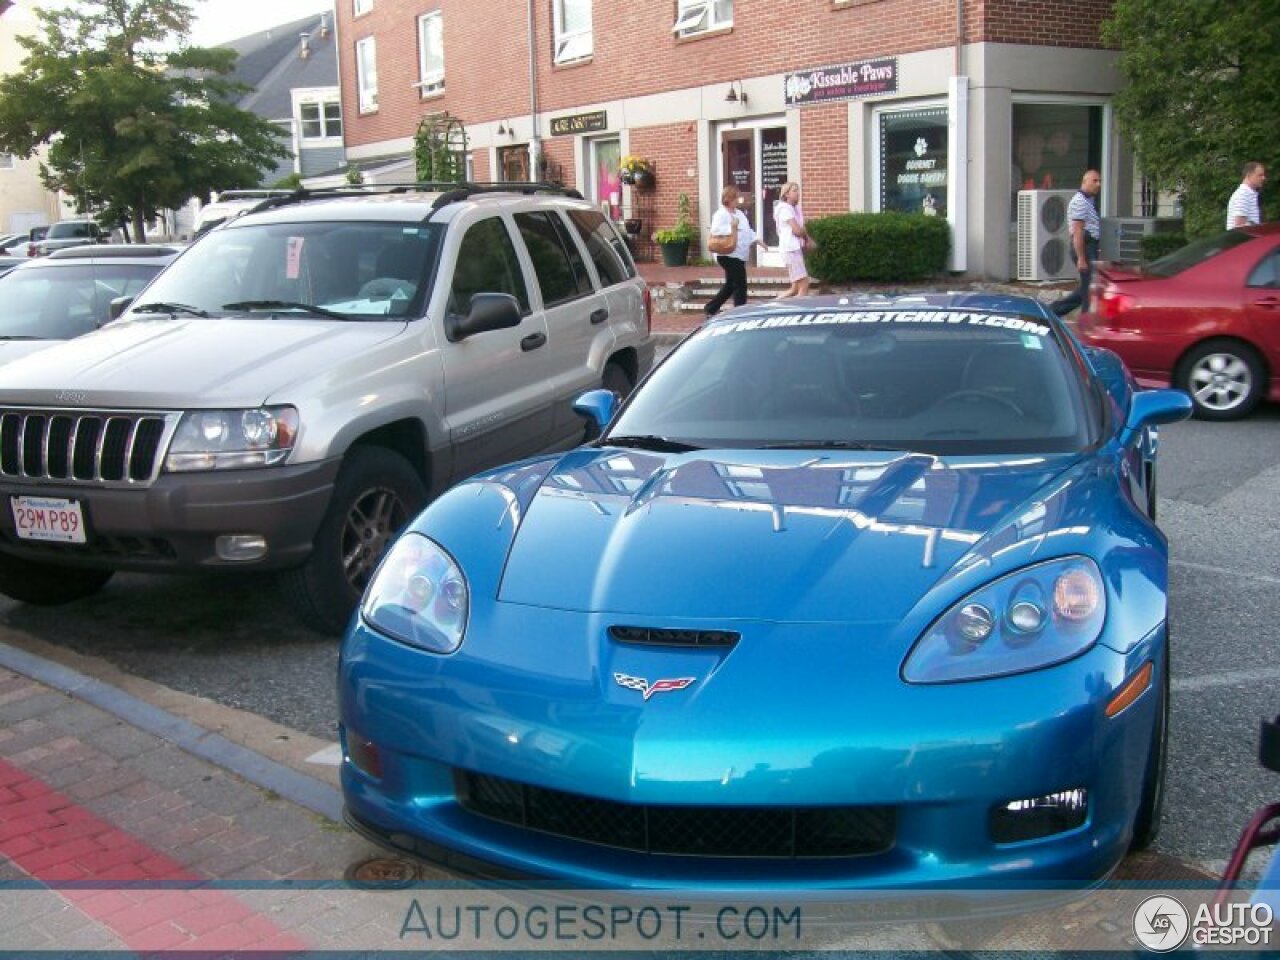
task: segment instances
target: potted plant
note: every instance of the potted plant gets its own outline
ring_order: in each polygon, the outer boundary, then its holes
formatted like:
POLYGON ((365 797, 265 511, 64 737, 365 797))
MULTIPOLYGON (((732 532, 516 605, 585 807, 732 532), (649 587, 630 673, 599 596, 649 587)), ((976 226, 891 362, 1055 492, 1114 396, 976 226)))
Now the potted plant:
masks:
POLYGON ((628 155, 622 158, 619 168, 619 175, 622 182, 631 185, 642 188, 652 187, 654 180, 651 166, 648 160, 637 155, 628 155))
POLYGON ((687 261, 689 246, 697 239, 698 233, 691 220, 689 196, 685 193, 679 193, 677 200, 677 220, 673 227, 656 231, 653 236, 654 242, 658 244, 662 253, 663 264, 667 266, 683 266, 687 261))

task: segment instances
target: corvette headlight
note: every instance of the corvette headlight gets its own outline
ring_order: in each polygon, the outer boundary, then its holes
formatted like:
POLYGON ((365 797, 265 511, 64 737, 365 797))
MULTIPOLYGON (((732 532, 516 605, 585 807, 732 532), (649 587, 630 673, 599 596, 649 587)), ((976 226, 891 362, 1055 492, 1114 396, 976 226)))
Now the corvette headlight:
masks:
POLYGON ((453 653, 461 644, 469 613, 469 592, 465 578, 455 561, 443 548, 427 537, 411 532, 401 537, 384 558, 366 592, 361 613, 366 622, 380 631, 405 643, 438 653, 453 653))
POLYGON ((1070 659, 1092 646, 1101 632, 1106 612, 1105 592, 1099 570, 1093 560, 1079 555, 1024 568, 982 587, 952 606, 917 642, 903 665, 903 678, 910 683, 935 683, 986 678, 1030 671, 1070 659))
POLYGON ((298 432, 299 418, 295 408, 282 406, 250 409, 190 411, 184 414, 172 439, 165 461, 165 469, 170 472, 183 472, 268 466, 283 462, 292 450, 298 432))

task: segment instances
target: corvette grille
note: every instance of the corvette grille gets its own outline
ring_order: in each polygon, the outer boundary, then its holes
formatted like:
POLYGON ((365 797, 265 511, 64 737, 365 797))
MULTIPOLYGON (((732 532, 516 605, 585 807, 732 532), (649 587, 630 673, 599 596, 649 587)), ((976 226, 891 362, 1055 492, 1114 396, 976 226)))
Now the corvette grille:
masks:
POLYGON ((123 411, 89 411, 0 409, 0 476, 102 486, 130 486, 150 484, 160 472, 162 453, 178 415, 123 411))
POLYGON ((556 836, 646 853, 711 857, 800 858, 865 856, 885 852, 895 845, 896 809, 885 806, 778 807, 674 806, 628 804, 533 786, 483 774, 455 770, 455 790, 459 803, 472 813, 556 836))

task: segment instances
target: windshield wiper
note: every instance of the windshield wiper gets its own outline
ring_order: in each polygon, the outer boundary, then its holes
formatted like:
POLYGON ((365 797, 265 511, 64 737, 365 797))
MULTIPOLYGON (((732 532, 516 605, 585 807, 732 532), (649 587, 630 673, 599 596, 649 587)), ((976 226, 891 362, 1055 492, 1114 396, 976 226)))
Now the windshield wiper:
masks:
POLYGON ((697 445, 656 435, 618 435, 604 438, 598 443, 605 445, 643 449, 661 452, 687 452, 704 448, 697 445))
POLYGON ((347 315, 315 305, 299 302, 279 300, 248 300, 224 304, 221 309, 228 310, 293 310, 306 312, 311 314, 345 321, 351 319, 347 315))
POLYGON ((900 451, 906 449, 900 446, 887 446, 852 440, 799 440, 766 444, 757 448, 766 450, 779 449, 844 449, 874 451, 900 451))
POLYGON ((203 309, 180 303, 157 301, 132 307, 130 312, 139 313, 167 313, 172 315, 180 313, 203 317, 208 317, 208 313, 203 309))

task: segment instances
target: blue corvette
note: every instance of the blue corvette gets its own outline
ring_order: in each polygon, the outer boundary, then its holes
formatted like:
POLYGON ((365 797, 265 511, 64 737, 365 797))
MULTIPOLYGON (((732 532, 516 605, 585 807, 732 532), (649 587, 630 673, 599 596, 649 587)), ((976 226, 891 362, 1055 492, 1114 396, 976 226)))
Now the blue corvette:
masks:
POLYGON ((378 842, 475 874, 586 887, 811 890, 1052 887, 1093 883, 1154 836, 1159 822, 1168 709, 1167 541, 1155 524, 1155 425, 1186 418, 1191 404, 1179 391, 1139 392, 1114 354, 1086 350, 1032 299, 954 294, 890 299, 805 299, 734 311, 687 337, 618 410, 614 395, 594 390, 577 404, 604 432, 587 446, 482 474, 448 492, 417 517, 385 559, 342 646, 339 683, 344 791, 349 823, 378 842))

